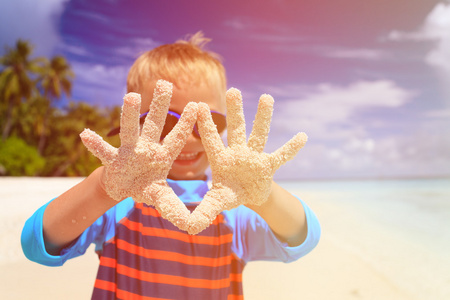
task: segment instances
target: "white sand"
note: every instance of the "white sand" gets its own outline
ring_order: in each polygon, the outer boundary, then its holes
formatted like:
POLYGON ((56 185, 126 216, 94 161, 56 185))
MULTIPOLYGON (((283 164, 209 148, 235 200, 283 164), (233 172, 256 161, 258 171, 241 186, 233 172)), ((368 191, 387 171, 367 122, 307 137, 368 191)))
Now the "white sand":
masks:
MULTIPOLYGON (((258 262, 250 263, 244 272, 244 288, 246 299, 396 299, 450 299, 450 262, 444 258, 437 258, 424 247, 397 236, 398 232, 391 233, 384 225, 372 221, 356 208, 330 201, 332 194, 303 191, 292 191, 302 196, 318 215, 322 226, 323 234, 319 245, 313 252, 296 262, 289 264, 269 262, 258 262)), ((20 234, 25 220, 40 206, 81 180, 80 178, 0 178, 0 276, 0 299, 89 299, 95 278, 98 260, 92 246, 84 256, 68 262, 65 266, 56 268, 45 267, 25 260, 20 247, 20 234)))

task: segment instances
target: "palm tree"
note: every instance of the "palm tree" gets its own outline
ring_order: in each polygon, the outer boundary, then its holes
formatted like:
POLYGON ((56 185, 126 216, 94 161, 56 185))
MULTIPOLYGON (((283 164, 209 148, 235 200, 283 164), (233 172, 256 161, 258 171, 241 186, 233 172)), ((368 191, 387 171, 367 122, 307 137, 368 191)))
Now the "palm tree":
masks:
POLYGON ((6 54, 2 57, 0 57, 0 63, 3 67, 0 73, 0 99, 3 105, 3 109, 2 113, 4 121, 3 125, 2 136, 3 141, 9 136, 13 125, 13 110, 24 100, 22 99, 28 100, 32 94, 35 88, 35 84, 33 80, 29 75, 38 72, 39 64, 42 60, 41 58, 30 60, 30 56, 32 52, 33 48, 28 42, 19 39, 16 43, 15 48, 6 47, 6 54))
POLYGON ((50 102, 40 94, 36 93, 31 97, 29 101, 22 103, 17 108, 14 112, 14 117, 20 116, 20 122, 15 123, 14 129, 12 133, 20 137, 26 141, 30 145, 35 146, 37 151, 37 146, 41 135, 43 131, 44 117, 48 109, 49 111, 50 102))
POLYGON ((51 158, 47 166, 47 174, 53 176, 73 175, 82 176, 88 176, 93 170, 101 165, 98 159, 89 153, 82 143, 79 137, 80 132, 85 128, 89 128, 104 136, 110 130, 108 115, 102 110, 100 110, 96 107, 84 102, 70 102, 65 112, 61 112, 53 115, 54 122, 50 128, 51 134, 58 137, 58 139, 50 140, 46 148, 46 152, 51 158))
MULTIPOLYGON (((75 76, 70 66, 65 58, 61 56, 54 56, 49 62, 47 61, 44 67, 41 71, 41 76, 39 80, 45 98, 49 99, 50 104, 61 98, 63 94, 70 96, 72 87, 72 80, 75 76)), ((40 154, 42 154, 45 146, 47 136, 47 132, 50 109, 48 109, 44 117, 43 128, 39 139, 38 150, 40 154)))

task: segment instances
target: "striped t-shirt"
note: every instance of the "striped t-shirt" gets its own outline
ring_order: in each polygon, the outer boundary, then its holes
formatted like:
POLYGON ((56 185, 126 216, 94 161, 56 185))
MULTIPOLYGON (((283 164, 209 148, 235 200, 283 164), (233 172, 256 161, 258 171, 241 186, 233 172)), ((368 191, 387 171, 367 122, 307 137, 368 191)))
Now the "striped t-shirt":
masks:
MULTIPOLYGON (((46 252, 42 232, 42 219, 46 206, 41 207, 26 223, 22 235, 22 246, 25 254, 29 259, 45 265, 58 266, 68 260, 84 253, 91 243, 95 243, 100 261, 92 299, 243 299, 242 272, 246 262, 256 260, 274 260, 286 262, 293 261, 306 254, 317 245, 320 235, 320 226, 313 212, 303 203, 307 220, 308 234, 304 243, 297 247, 289 247, 278 240, 263 219, 249 209, 243 206, 220 214, 212 225, 197 235, 192 236, 180 230, 166 220, 151 206, 135 203, 131 198, 127 198, 112 208, 95 222, 75 241, 68 247, 62 250, 59 256, 52 256, 46 252)), ((207 182, 201 181, 168 181, 171 187, 191 211, 208 190, 207 182)))
POLYGON ((198 234, 193 236, 181 231, 165 219, 152 207, 142 204, 136 204, 132 212, 121 220, 117 226, 115 236, 104 244, 100 257, 100 265, 93 295, 93 299, 159 299, 242 299, 242 271, 245 263, 233 254, 231 248, 233 236, 232 230, 225 224, 223 215, 219 215, 210 227, 198 234))

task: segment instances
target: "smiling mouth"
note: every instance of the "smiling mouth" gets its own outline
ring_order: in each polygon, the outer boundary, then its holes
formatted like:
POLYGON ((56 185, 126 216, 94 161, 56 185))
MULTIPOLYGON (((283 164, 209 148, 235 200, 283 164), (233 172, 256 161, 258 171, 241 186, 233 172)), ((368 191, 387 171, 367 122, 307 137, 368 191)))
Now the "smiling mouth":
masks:
POLYGON ((192 153, 180 153, 176 160, 183 161, 194 160, 199 156, 199 152, 194 152, 192 153))

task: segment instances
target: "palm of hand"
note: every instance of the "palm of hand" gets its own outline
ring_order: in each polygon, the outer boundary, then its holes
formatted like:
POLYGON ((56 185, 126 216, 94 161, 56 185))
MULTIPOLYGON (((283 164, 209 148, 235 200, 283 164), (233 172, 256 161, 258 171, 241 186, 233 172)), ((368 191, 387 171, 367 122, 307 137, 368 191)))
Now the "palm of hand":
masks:
MULTIPOLYGON (((94 155, 100 159, 105 167, 104 176, 105 191, 113 198, 118 201, 131 196, 136 202, 142 202, 159 207, 161 197, 164 199, 171 198, 169 202, 179 200, 166 183, 166 179, 172 164, 182 149, 191 131, 197 117, 197 103, 188 103, 180 120, 169 135, 160 143, 160 136, 166 117, 171 97, 172 85, 164 81, 158 81, 156 87, 152 103, 141 133, 139 124, 140 94, 130 93, 125 96, 121 119, 121 130, 120 135, 121 145, 118 149, 105 142, 100 136, 88 129, 84 130, 80 135, 84 144, 94 155)), ((186 214, 187 210, 182 213, 186 214)))
POLYGON ((246 146, 234 145, 223 150, 214 160, 211 166, 213 177, 213 186, 218 185, 228 187, 234 195, 231 199, 236 199, 237 203, 229 203, 231 208, 241 204, 246 204, 261 205, 267 199, 270 189, 275 169, 272 165, 271 158, 269 154, 256 151, 246 146))
POLYGON ((262 152, 267 141, 273 109, 273 98, 267 94, 261 96, 253 128, 248 141, 246 141, 245 122, 243 111, 242 97, 238 89, 230 89, 227 93, 227 103, 228 147, 225 147, 215 128, 207 104, 199 103, 198 121, 200 134, 211 166, 212 174, 212 187, 194 212, 196 223, 192 223, 188 231, 195 233, 201 231, 203 227, 209 225, 220 211, 231 209, 243 204, 260 205, 267 201, 270 191, 274 173, 279 167, 294 157, 307 141, 307 135, 300 132, 284 145, 274 152, 269 154, 262 152))
POLYGON ((145 202, 148 204, 154 204, 152 199, 145 199, 143 196, 145 190, 155 183, 164 182, 170 169, 170 164, 173 160, 173 154, 159 144, 153 143, 138 142, 134 147, 120 147, 117 152, 114 158, 109 161, 104 162, 105 168, 105 187, 111 197, 117 200, 121 200, 127 197, 131 197, 138 202, 145 202))

